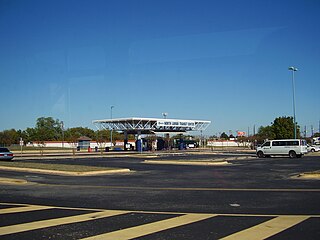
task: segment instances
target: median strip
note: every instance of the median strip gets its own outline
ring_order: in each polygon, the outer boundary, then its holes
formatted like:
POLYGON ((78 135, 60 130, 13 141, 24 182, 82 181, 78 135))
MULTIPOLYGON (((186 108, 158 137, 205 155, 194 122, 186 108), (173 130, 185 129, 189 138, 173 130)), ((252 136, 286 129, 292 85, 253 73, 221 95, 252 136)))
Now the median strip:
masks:
POLYGON ((0 169, 9 171, 28 172, 57 175, 74 176, 90 176, 107 174, 122 173, 130 172, 130 169, 124 168, 126 169, 117 168, 95 167, 79 165, 55 164, 32 163, 26 162, 12 162, 0 162, 0 169))
POLYGON ((145 160, 144 163, 149 164, 165 164, 182 165, 200 165, 204 166, 211 165, 228 165, 231 164, 227 161, 221 160, 223 161, 203 161, 187 160, 189 161, 183 160, 145 160))

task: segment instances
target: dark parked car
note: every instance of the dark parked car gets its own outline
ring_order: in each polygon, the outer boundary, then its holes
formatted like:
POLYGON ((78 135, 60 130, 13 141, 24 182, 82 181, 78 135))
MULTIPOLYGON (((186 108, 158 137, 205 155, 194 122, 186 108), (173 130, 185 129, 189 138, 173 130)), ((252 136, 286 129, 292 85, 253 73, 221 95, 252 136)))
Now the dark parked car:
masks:
POLYGON ((12 152, 10 152, 10 150, 6 148, 0 147, 0 160, 12 160, 13 158, 14 157, 12 152))

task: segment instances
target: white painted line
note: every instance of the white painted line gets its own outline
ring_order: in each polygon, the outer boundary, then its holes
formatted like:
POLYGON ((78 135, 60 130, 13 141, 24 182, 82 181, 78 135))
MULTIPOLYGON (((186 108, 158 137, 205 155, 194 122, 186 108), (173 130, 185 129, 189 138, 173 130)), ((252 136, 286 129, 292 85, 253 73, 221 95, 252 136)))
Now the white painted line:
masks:
POLYGON ((233 234, 221 239, 222 240, 237 240, 241 239, 252 240, 258 240, 265 239, 283 231, 293 226, 298 224, 303 221, 304 221, 310 217, 304 216, 280 216, 278 217, 270 220, 260 224, 244 230, 233 234))
POLYGON ((177 227, 192 223, 203 220, 213 217, 218 216, 214 214, 189 214, 181 216, 164 220, 138 226, 107 233, 90 237, 82 240, 116 240, 126 240, 136 238, 150 234, 177 227))

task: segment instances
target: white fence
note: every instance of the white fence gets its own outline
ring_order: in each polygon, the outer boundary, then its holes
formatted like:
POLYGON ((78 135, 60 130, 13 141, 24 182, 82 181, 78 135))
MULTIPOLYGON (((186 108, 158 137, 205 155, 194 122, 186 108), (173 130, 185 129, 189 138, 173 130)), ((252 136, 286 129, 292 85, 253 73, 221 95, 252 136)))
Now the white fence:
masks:
POLYGON ((225 140, 208 140, 207 142, 207 146, 210 147, 249 147, 251 146, 251 142, 241 142, 225 140))
MULTIPOLYGON (((79 144, 78 142, 74 143, 58 141, 47 141, 43 142, 35 142, 26 144, 27 147, 46 147, 51 148, 49 147, 56 148, 75 148, 79 146, 79 144)), ((107 147, 111 147, 111 143, 109 142, 104 142, 98 143, 95 141, 90 141, 90 148, 100 147, 103 148, 107 147)), ((116 146, 124 146, 124 142, 122 141, 117 141, 115 145, 116 146)), ((135 146, 135 141, 128 140, 130 141, 127 142, 133 146, 135 146)))

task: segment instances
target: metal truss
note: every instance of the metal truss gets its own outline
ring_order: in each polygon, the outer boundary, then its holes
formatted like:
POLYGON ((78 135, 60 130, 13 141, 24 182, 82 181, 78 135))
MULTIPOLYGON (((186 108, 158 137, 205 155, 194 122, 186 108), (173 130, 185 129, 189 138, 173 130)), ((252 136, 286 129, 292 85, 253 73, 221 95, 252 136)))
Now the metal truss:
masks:
POLYGON ((119 118, 117 119, 112 119, 96 120, 92 122, 97 126, 98 129, 104 129, 127 132, 130 133, 146 133, 167 132, 176 132, 197 131, 201 131, 206 129, 212 121, 192 120, 170 119, 144 118, 119 118))

